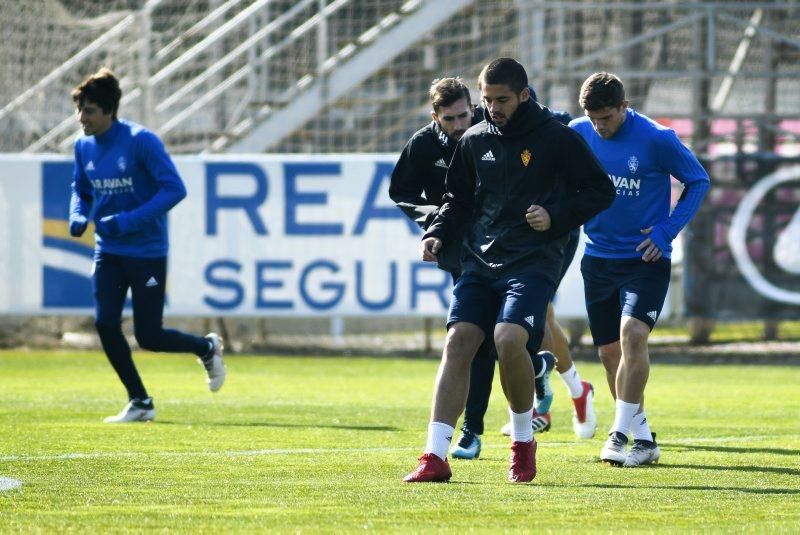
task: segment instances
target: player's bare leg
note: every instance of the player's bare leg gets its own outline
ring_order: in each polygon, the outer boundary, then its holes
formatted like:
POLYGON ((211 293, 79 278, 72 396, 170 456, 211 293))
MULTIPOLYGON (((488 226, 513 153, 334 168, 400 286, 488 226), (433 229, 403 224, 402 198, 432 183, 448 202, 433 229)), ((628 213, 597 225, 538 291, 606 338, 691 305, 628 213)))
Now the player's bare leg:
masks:
POLYGON ((648 342, 650 327, 640 320, 629 316, 623 316, 621 324, 621 358, 616 379, 616 390, 618 398, 630 403, 641 403, 649 375, 650 363, 649 359, 648 342))
MULTIPOLYGON (((573 415, 573 430, 578 438, 592 438, 596 430, 596 418, 593 405, 594 389, 590 383, 581 379, 571 357, 568 339, 555 317, 554 308, 550 303, 547 312, 547 321, 542 349, 551 351, 557 358, 555 367, 567 387, 574 406, 573 415)), ((542 415, 543 411, 539 408, 541 401, 537 399, 536 413, 542 415)))
POLYGON ((622 355, 622 348, 619 340, 609 344, 603 345, 598 347, 598 355, 605 369, 607 381, 612 398, 616 400, 616 379, 622 355))
POLYGON ((635 466, 657 461, 660 455, 654 436, 650 431, 646 416, 643 409, 644 391, 648 380, 650 367, 648 345, 650 327, 639 319, 623 315, 620 331, 621 341, 601 348, 601 355, 608 377, 619 349, 618 365, 614 383, 609 380, 609 385, 616 400, 615 419, 610 431, 608 440, 601 452, 601 459, 613 464, 635 466), (634 428, 634 446, 630 453, 626 452, 627 435, 634 428))
POLYGON ((536 476, 536 442, 534 438, 531 421, 533 412, 534 384, 534 369, 526 346, 529 337, 528 332, 521 326, 510 323, 500 323, 495 326, 494 338, 498 356, 501 383, 508 402, 512 425, 511 434, 512 440, 510 466, 508 478, 513 482, 529 482, 536 476))
POLYGON ((464 322, 458 322, 451 326, 448 332, 435 384, 431 417, 431 422, 442 422, 454 427, 465 406, 468 393, 470 369, 471 362, 485 336, 484 331, 476 325, 464 322))
POLYGON ((464 322, 457 322, 449 328, 435 383, 432 407, 425 450, 416 469, 404 478, 404 482, 444 482, 451 478, 451 470, 446 459, 457 421, 465 406, 468 393, 471 361, 485 337, 483 330, 476 325, 464 322))

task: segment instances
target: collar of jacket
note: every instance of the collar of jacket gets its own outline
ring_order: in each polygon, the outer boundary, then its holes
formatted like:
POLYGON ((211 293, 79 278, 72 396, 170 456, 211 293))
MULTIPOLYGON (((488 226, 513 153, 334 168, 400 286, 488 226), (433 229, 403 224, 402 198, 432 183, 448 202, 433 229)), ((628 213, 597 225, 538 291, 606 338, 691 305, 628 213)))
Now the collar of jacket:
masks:
POLYGON ((549 110, 533 100, 529 98, 526 102, 521 102, 511 118, 502 128, 494 125, 488 112, 484 111, 485 119, 488 123, 498 129, 503 136, 514 137, 524 135, 538 127, 552 118, 552 114, 549 110))
POLYGON ((433 131, 437 139, 442 146, 446 148, 455 143, 441 128, 437 121, 432 121, 433 131))

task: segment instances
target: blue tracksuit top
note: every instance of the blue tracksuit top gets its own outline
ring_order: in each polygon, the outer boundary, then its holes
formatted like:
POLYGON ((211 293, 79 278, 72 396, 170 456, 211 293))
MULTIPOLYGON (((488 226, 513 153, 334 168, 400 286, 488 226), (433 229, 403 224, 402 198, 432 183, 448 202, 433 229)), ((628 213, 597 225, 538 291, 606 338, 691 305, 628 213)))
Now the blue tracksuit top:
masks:
POLYGON ((636 252, 636 246, 648 237, 661 249, 664 257, 671 258, 671 242, 696 213, 710 185, 708 174, 691 151, 683 145, 673 130, 666 128, 632 109, 627 109, 625 120, 616 134, 609 139, 603 139, 594 129, 588 117, 572 120, 569 125, 582 135, 609 176, 616 190, 616 198, 610 207, 597 215, 583 226, 587 237, 586 254, 604 258, 636 258, 642 256, 644 250, 636 252), (682 182, 686 189, 670 215, 671 191, 670 175, 682 182), (651 234, 642 234, 640 230, 653 227, 651 234))
POLYGON ((75 161, 69 214, 87 216, 94 205, 94 223, 106 216, 116 215, 121 232, 116 236, 95 235, 96 251, 127 256, 153 258, 166 256, 168 251, 167 212, 187 195, 185 186, 162 142, 154 133, 139 125, 125 120, 114 120, 111 127, 101 135, 80 135, 74 144, 75 161))

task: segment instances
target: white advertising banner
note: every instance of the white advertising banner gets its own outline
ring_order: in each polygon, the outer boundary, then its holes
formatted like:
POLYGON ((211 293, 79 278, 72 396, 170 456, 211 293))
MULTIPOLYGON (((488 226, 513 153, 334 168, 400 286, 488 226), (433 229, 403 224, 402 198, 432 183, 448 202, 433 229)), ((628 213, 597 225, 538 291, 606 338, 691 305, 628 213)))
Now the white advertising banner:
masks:
MULTIPOLYGON (((189 194, 169 215, 170 250, 166 314, 213 316, 319 316, 445 316, 452 287, 450 275, 418 259, 420 232, 388 198, 388 185, 396 155, 279 155, 175 157, 189 194)), ((70 157, 0 155, 0 281, 0 314, 86 314, 92 312, 91 278, 93 238, 90 232, 78 240, 69 236, 67 223, 72 164, 70 157)), ((579 250, 556 299, 557 312, 563 317, 585 317, 582 288, 578 266, 579 250)))

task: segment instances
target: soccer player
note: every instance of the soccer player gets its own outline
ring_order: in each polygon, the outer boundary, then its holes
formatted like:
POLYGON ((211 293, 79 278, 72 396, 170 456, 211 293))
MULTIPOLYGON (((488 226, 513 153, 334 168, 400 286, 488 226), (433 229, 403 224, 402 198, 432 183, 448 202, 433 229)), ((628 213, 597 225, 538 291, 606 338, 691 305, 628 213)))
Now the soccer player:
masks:
POLYGON ((436 261, 442 247, 463 246, 462 273, 454 288, 448 318, 448 333, 435 385, 427 442, 417 468, 403 479, 407 482, 449 481, 452 473, 446 457, 459 415, 464 408, 468 389, 470 365, 484 338, 493 338, 498 355, 500 375, 512 422, 512 439, 509 481, 528 482, 536 476, 536 443, 532 430, 534 375, 530 354, 537 353, 543 336, 546 313, 562 264, 567 235, 613 201, 613 189, 595 158, 576 134, 553 118, 550 112, 531 99, 526 71, 512 58, 500 58, 485 66, 478 79, 487 119, 467 131, 457 145, 447 173, 445 201, 419 245, 423 261, 436 261))
POLYGON ((611 393, 616 401, 615 418, 600 456, 603 461, 614 465, 637 466, 658 461, 660 452, 643 407, 644 392, 649 373, 648 338, 662 309, 670 279, 672 241, 696 213, 710 185, 708 175, 691 151, 681 143, 675 132, 628 107, 623 84, 617 76, 605 72, 592 74, 582 85, 579 102, 586 115, 570 124, 587 142, 605 169, 616 190, 616 198, 610 208, 596 216, 584 226, 588 239, 581 267, 584 282, 586 306, 593 340, 605 369, 611 393), (684 184, 684 191, 671 214, 671 175, 684 184), (634 439, 630 452, 626 452, 629 431, 634 439))
MULTIPOLYGON (((469 127, 483 119, 483 108, 473 108, 469 89, 461 78, 443 78, 433 82, 429 92, 432 122, 414 134, 406 144, 391 177, 390 196, 407 215, 424 229, 430 225, 443 201, 445 176, 457 143, 469 127)), ((492 339, 486 338, 471 365, 469 392, 461 434, 451 453, 454 458, 473 459, 480 455, 484 421, 492 386, 496 356, 492 339)), ((553 308, 549 305, 543 347, 553 352, 557 358, 555 365, 566 385, 574 404, 573 427, 576 435, 582 438, 591 438, 597 425, 592 404, 593 388, 588 382, 582 381, 571 359, 568 341, 555 319, 553 308)), ((534 412, 533 423, 534 432, 550 429, 549 409, 553 398, 548 379, 555 360, 549 353, 531 355, 534 365, 537 406, 534 412)), ((438 255, 440 267, 450 272, 455 283, 460 273, 460 247, 450 247, 438 255)), ((570 232, 559 282, 572 262, 579 238, 579 229, 570 232)), ((566 125, 572 119, 567 112, 554 112, 554 116, 566 125)), ((510 424, 506 424, 500 432, 510 435, 510 424)), ((534 90, 530 87, 532 101, 537 99, 534 90)))
POLYGON ((208 386, 212 393, 220 389, 227 376, 222 357, 223 340, 213 332, 202 338, 162 327, 166 281, 168 242, 166 213, 186 196, 184 184, 160 139, 142 126, 116 117, 122 93, 118 81, 110 70, 103 68, 88 77, 71 92, 83 133, 76 141, 74 148, 74 179, 71 190, 69 229, 71 236, 79 237, 86 231, 92 208, 96 242, 92 277, 95 305, 95 325, 105 353, 128 393, 129 402, 119 414, 106 418, 104 422, 117 423, 154 420, 155 407, 143 384, 133 361, 130 348, 121 329, 122 312, 128 290, 131 289, 135 337, 140 347, 151 351, 189 353, 196 355, 205 368, 208 386))

